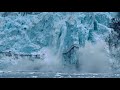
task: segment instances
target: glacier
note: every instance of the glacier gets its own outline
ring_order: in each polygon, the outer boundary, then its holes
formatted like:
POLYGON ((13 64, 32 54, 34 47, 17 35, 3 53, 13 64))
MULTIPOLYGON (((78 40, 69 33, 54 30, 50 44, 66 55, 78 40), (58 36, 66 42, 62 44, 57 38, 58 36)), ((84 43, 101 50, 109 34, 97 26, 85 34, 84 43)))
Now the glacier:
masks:
MULTIPOLYGON (((43 73, 45 72, 49 73, 53 72, 51 75, 56 72, 58 72, 52 76, 55 76, 58 73, 63 73, 61 74, 64 78, 64 73, 68 73, 69 74, 67 75, 71 77, 71 73, 77 73, 84 74, 83 78, 86 73, 92 73, 96 75, 97 74, 101 73, 99 77, 103 77, 101 76, 102 72, 105 76, 106 73, 110 74, 109 76, 115 73, 119 74, 120 70, 120 58, 119 45, 120 47, 119 41, 120 41, 118 36, 117 38, 118 33, 115 32, 117 26, 113 27, 110 26, 110 24, 114 25, 115 21, 114 23, 112 22, 113 18, 119 18, 119 12, 0 12, 0 77, 6 73, 5 77, 9 77, 9 72, 17 73, 18 72, 31 72, 35 73, 36 72, 40 74, 39 72, 43 73), (113 46, 117 45, 117 48, 113 46)), ((88 77, 92 75, 88 74, 88 77)), ((43 77, 41 76, 39 75, 39 77, 43 77)), ((119 27, 118 30, 119 32, 119 27)))

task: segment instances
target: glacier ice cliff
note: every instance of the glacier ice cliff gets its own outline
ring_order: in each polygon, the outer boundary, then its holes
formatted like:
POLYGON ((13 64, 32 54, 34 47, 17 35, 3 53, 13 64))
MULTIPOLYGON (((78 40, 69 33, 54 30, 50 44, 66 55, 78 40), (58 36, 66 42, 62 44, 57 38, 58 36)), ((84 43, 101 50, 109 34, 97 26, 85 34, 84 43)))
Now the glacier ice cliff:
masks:
MULTIPOLYGON (((3 70, 40 70, 47 71, 45 70, 52 71, 68 71, 89 72, 112 72, 113 69, 111 69, 114 61, 116 61, 111 56, 108 45, 106 42, 106 38, 108 38, 112 30, 113 30, 109 25, 111 22, 112 18, 114 18, 117 16, 117 12, 1 12, 0 15, 0 69, 3 70), (5 52, 10 52, 13 54, 10 56, 6 56, 5 52), (40 55, 40 58, 36 59, 38 58, 34 55, 40 55)), ((113 65, 116 66, 117 64, 113 65)))

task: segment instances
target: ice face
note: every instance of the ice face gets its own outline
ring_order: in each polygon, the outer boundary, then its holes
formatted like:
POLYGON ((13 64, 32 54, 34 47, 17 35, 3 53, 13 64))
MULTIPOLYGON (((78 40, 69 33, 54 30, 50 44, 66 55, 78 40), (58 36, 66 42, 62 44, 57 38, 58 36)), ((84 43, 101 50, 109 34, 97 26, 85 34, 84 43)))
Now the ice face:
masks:
MULTIPOLYGON (((6 52, 10 51, 17 54, 29 54, 33 55, 34 53, 39 54, 44 54, 45 58, 43 59, 44 63, 41 62, 41 60, 33 62, 29 61, 30 60, 22 62, 25 59, 21 57, 18 61, 14 58, 9 57, 6 62, 11 62, 6 64, 7 67, 3 67, 6 65, 0 64, 1 66, 0 67, 7 68, 12 65, 21 69, 21 68, 22 67, 17 64, 22 63, 19 65, 24 65, 24 69, 29 70, 30 66, 32 69, 37 67, 37 70, 40 70, 42 66, 43 67, 47 68, 45 69, 51 68, 51 70, 55 70, 55 66, 60 67, 68 67, 68 69, 72 67, 78 70, 79 71, 84 71, 84 69, 87 73, 87 67, 91 68, 93 69, 95 65, 95 64, 99 64, 96 59, 95 54, 99 54, 103 56, 106 60, 104 62, 103 58, 97 60, 102 62, 101 63, 107 62, 107 68, 110 67, 109 60, 106 54, 103 55, 102 52, 106 53, 103 49, 106 47, 106 44, 102 45, 102 46, 99 50, 98 48, 92 49, 88 47, 90 46, 93 47, 94 45, 92 44, 98 45, 94 47, 100 46, 99 42, 105 42, 105 40, 108 36, 111 30, 112 29, 108 26, 112 18, 116 16, 116 12, 37 12, 39 13, 33 12, 28 13, 24 12, 13 12, 9 13, 1 12, 0 15, 0 51, 2 52, 6 52), (91 61, 88 60, 91 54, 90 55, 89 49, 94 52, 95 51, 97 51, 91 57, 91 61), (89 67, 86 63, 88 62, 94 62, 94 66, 92 63, 91 65, 93 66, 89 67), (49 52, 50 53, 44 52, 40 52, 46 47, 49 52), (16 62, 16 66, 12 63, 13 61, 16 62), (85 45, 89 43, 93 43, 91 44, 85 45), (83 54, 81 51, 83 48, 83 54), (81 62, 84 60, 86 62, 81 62), (88 58, 84 57, 88 56, 88 58), (86 70, 85 68, 84 66, 86 66, 86 70), (24 64, 27 63, 27 65, 24 64)), ((101 70, 106 71, 106 67, 99 66, 98 68, 103 68, 99 70, 101 70)), ((1 63, 3 63, 2 60, 5 59, 1 54, 1 63)), ((44 70, 43 68, 41 69, 44 70)))

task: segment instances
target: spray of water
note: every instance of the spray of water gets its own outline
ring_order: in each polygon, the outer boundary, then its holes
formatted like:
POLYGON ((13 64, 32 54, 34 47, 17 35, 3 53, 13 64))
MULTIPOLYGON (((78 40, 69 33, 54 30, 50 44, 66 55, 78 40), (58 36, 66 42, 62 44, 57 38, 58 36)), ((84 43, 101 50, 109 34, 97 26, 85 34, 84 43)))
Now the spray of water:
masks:
POLYGON ((16 62, 13 66, 13 64, 8 66, 7 69, 4 70, 13 71, 59 71, 61 67, 61 63, 59 62, 61 62, 58 56, 56 55, 55 54, 53 49, 46 47, 47 48, 42 48, 40 52, 37 52, 38 55, 39 53, 42 58, 43 59, 36 59, 34 58, 32 62, 32 58, 27 58, 29 57, 24 58, 22 57, 17 60, 14 60, 14 58, 7 58, 7 60, 11 60, 9 59, 16 61, 16 62))
POLYGON ((100 41, 95 44, 89 43, 91 42, 86 42, 86 44, 84 48, 80 48, 80 53, 79 57, 80 55, 81 72, 97 73, 106 73, 106 72, 110 73, 111 71, 110 62, 109 60, 110 58, 107 52, 106 47, 106 43, 104 41, 100 41))

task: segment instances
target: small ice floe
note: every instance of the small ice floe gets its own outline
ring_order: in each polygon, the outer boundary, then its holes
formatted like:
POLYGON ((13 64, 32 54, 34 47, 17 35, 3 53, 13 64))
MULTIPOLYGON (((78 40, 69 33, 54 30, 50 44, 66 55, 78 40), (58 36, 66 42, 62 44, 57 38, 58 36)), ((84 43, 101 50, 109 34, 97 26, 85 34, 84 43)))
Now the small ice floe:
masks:
POLYGON ((71 78, 73 76, 68 75, 68 78, 71 78))
POLYGON ((0 73, 3 73, 5 71, 0 71, 0 73))
POLYGON ((39 76, 32 76, 33 78, 37 78, 39 76))
POLYGON ((13 71, 8 71, 6 72, 11 73, 13 71))
POLYGON ((61 76, 58 72, 55 76, 61 76))
POLYGON ((120 76, 120 74, 115 74, 115 76, 118 76, 116 77, 120 76))
POLYGON ((55 77, 59 77, 62 78, 61 74, 60 76, 61 73, 56 73, 55 77))
POLYGON ((82 73, 80 74, 76 73, 72 74, 75 75, 85 75, 82 73))
POLYGON ((36 72, 31 72, 28 74, 34 74, 36 72))

